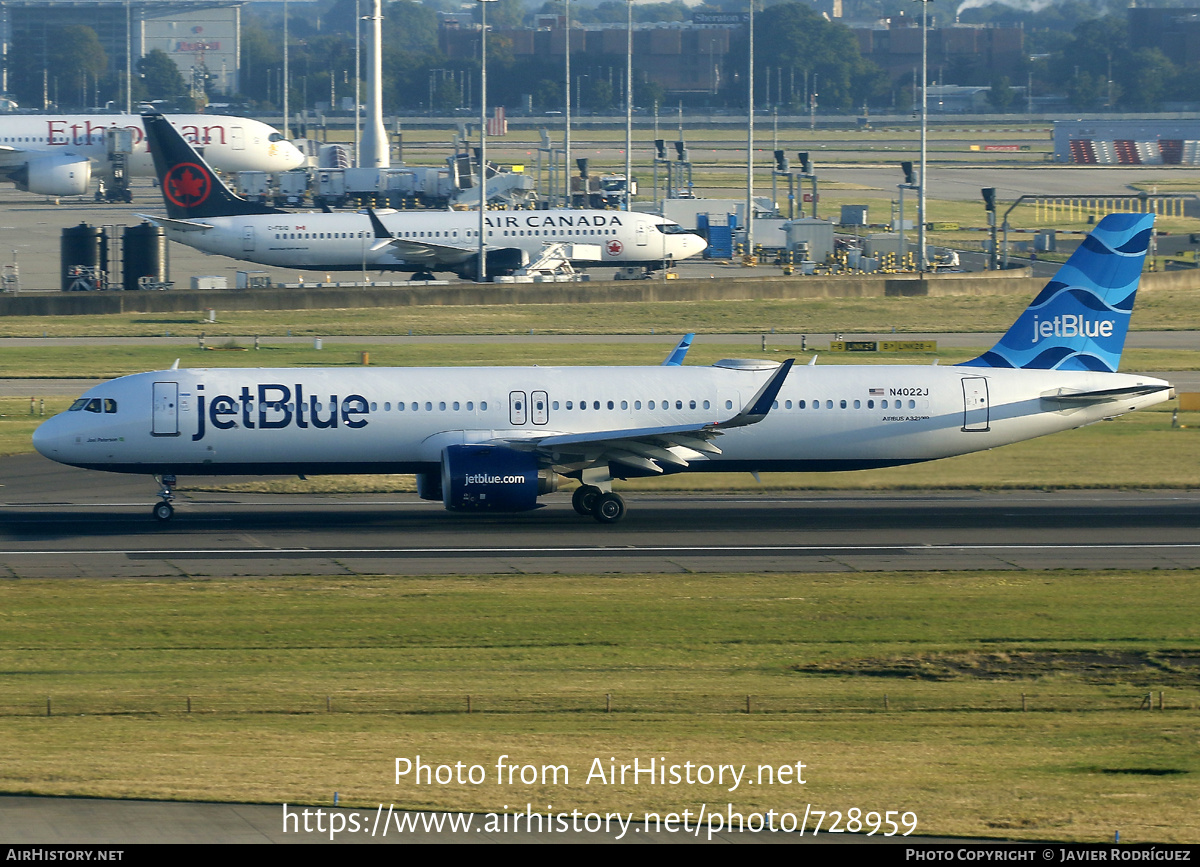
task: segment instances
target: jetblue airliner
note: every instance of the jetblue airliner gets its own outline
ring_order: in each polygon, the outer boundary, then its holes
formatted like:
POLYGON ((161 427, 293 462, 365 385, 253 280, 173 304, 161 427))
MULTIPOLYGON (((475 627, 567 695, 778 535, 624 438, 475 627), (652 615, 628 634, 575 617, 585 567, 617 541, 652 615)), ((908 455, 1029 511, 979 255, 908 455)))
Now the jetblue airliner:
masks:
POLYGON ((1153 224, 1153 215, 1118 214, 1105 217, 993 349, 959 366, 826 366, 726 360, 707 368, 681 365, 686 340, 661 367, 171 369, 122 377, 89 390, 67 410, 44 422, 33 435, 36 450, 55 461, 89 469, 156 475, 162 485, 153 514, 162 521, 172 517, 172 487, 180 475, 240 474, 415 473, 420 495, 455 511, 519 511, 531 509, 565 477, 581 482, 572 499, 575 510, 607 524, 622 519, 625 503, 612 489, 613 479, 681 472, 833 471, 902 465, 987 449, 1081 426, 1166 401, 1174 395, 1171 384, 1148 376, 1116 373, 1153 224))

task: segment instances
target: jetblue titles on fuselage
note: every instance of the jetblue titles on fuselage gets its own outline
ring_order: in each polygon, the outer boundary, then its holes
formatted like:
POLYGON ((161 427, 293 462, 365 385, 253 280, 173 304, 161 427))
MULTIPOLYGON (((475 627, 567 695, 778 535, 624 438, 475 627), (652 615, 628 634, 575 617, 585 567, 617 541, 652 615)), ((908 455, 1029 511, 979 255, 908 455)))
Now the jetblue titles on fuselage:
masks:
POLYGON ((370 413, 368 401, 362 395, 352 394, 340 398, 335 394, 328 395, 328 402, 314 397, 306 399, 302 383, 297 383, 290 387, 280 383, 267 383, 241 387, 237 395, 221 394, 205 398, 203 384, 196 385, 198 429, 191 437, 194 442, 203 439, 207 432, 206 423, 216 430, 227 430, 239 427, 247 429, 276 430, 294 426, 298 428, 335 429, 341 424, 350 429, 364 428, 369 422, 362 417, 370 413))

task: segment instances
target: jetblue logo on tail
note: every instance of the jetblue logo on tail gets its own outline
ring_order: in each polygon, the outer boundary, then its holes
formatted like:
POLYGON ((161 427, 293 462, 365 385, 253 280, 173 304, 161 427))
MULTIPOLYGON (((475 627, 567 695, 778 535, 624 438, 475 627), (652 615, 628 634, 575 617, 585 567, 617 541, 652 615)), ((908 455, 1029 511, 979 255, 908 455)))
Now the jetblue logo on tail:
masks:
POLYGON ((1053 337, 1112 337, 1116 320, 1110 319, 1100 320, 1088 319, 1081 315, 1067 314, 1055 317, 1051 320, 1042 320, 1035 314, 1033 318, 1033 328, 1032 343, 1036 344, 1041 339, 1053 337))
POLYGON ((1154 214, 1115 214, 1104 217, 995 347, 964 366, 1039 369, 1117 371, 1154 220, 1154 214))

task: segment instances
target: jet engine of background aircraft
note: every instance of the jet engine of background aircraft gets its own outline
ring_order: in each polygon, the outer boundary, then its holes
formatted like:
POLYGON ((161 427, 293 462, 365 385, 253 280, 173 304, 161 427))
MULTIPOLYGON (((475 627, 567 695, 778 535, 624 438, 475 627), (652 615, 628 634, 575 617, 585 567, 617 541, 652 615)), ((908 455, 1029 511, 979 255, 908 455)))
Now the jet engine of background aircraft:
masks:
POLYGON ((91 163, 87 158, 66 154, 51 154, 35 157, 8 173, 7 177, 20 190, 48 196, 81 196, 87 194, 92 180, 91 163))

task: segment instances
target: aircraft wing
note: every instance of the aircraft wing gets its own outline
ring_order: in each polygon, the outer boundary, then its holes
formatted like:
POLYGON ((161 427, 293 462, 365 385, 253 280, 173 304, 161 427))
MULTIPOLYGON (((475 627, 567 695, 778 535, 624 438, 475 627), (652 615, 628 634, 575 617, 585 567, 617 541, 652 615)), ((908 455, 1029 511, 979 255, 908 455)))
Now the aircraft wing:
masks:
POLYGON ((405 262, 429 267, 458 265, 468 261, 478 253, 477 247, 466 248, 457 246, 436 243, 426 240, 403 239, 394 237, 387 229, 373 209, 366 209, 372 225, 376 242, 371 249, 375 251, 391 246, 405 262))
POLYGON ((564 470, 576 470, 602 464, 616 463, 655 473, 664 472, 664 465, 687 467, 690 462, 721 454, 721 449, 711 442, 727 429, 758 423, 766 417, 795 359, 788 359, 773 374, 741 411, 726 420, 706 423, 527 437, 501 437, 496 441, 518 450, 538 452, 551 465, 564 470))
POLYGON ((389 245, 408 263, 424 265, 428 267, 434 266, 457 265, 467 261, 477 255, 477 248, 467 249, 448 245, 436 244, 422 240, 392 238, 391 240, 373 245, 372 250, 377 250, 389 245))
POLYGON ((134 215, 164 228, 170 228, 185 232, 210 231, 214 226, 203 222, 181 219, 175 219, 166 217, 140 214, 134 215))
POLYGON ((7 145, 0 145, 0 169, 10 169, 17 168, 26 164, 29 159, 29 152, 23 149, 7 145))

